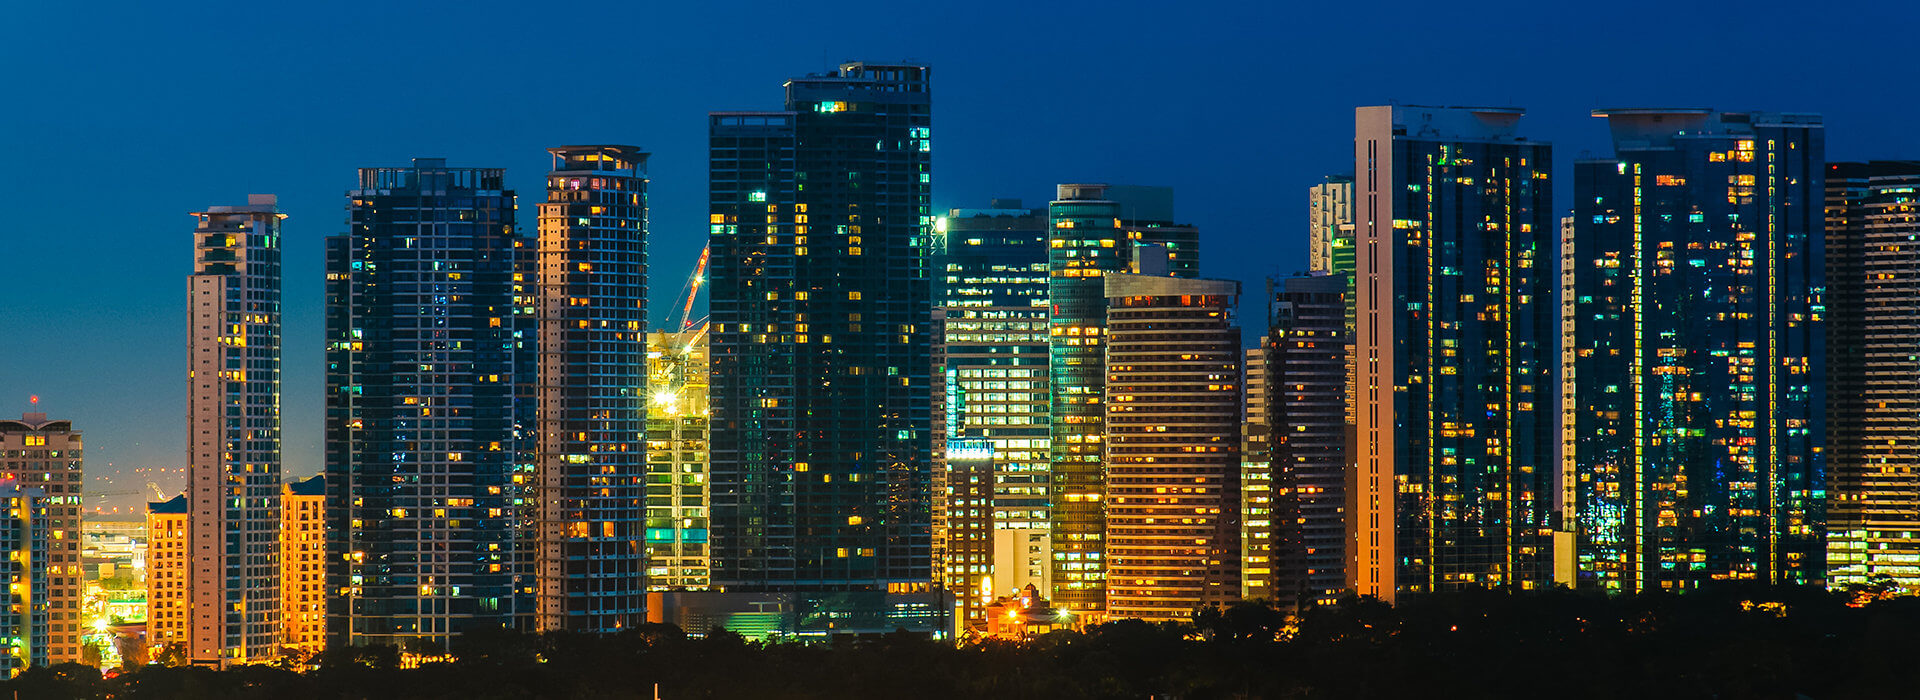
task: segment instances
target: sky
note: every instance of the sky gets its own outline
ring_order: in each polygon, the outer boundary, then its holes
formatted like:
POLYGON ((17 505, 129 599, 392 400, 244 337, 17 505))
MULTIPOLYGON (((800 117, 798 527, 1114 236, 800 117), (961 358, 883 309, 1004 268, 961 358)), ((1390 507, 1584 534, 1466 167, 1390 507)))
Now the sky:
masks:
MULTIPOLYGON (((698 3, 564 3, 147 3, 13 3, 0 27, 0 288, 0 416, 40 409, 86 433, 89 502, 130 514, 142 499, 181 488, 185 458, 186 277, 191 264, 192 211, 274 192, 283 208, 283 427, 287 477, 319 472, 323 413, 323 238, 345 230, 344 194, 359 167, 406 165, 411 157, 446 157, 452 166, 505 167, 530 233, 551 145, 628 142, 651 150, 652 319, 668 324, 704 240, 705 116, 708 111, 780 108, 782 80, 855 60, 917 60, 934 66, 934 206, 938 211, 1012 196, 1041 207, 1061 181, 1174 186, 1179 219, 1201 226, 1203 275, 1241 280, 1256 295, 1264 278, 1305 269, 1306 189, 1324 175, 1351 171, 1352 108, 1380 103, 1524 106, 1523 134, 1556 144, 1557 208, 1570 206, 1572 161, 1609 152, 1595 107, 1668 106, 1823 113, 1830 160, 1920 157, 1908 47, 1919 11, 1901 3, 1873 4, 1629 2, 1188 2, 698 3)), ((1265 315, 1254 304, 1240 318, 1248 334, 1261 332, 1265 315)))

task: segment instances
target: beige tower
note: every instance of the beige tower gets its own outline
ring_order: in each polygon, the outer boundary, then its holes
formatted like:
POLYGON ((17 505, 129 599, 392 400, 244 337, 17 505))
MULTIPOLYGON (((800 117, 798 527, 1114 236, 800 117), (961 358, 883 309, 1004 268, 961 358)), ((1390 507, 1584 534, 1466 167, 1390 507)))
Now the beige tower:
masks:
POLYGON ((315 476, 283 485, 280 538, 281 546, 281 643, 285 648, 305 654, 313 654, 324 650, 326 598, 324 579, 325 538, 323 517, 326 485, 325 476, 315 476))
POLYGON ((279 636, 280 366, 280 215, 274 195, 250 195, 246 206, 216 206, 193 214, 199 221, 193 235, 196 268, 189 278, 189 438, 187 555, 192 563, 186 587, 188 660, 197 665, 219 666, 268 660, 275 652, 279 636))

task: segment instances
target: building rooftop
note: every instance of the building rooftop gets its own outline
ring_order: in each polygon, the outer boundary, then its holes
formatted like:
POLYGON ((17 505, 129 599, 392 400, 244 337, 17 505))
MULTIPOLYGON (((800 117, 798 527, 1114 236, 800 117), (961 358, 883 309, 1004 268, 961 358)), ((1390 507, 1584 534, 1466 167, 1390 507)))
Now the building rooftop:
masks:
POLYGON ((324 496, 326 492, 326 483, 324 475, 315 475, 308 478, 287 483, 286 487, 288 495, 305 496, 324 496))
POLYGON ((187 495, 183 493, 168 500, 148 503, 148 514, 186 514, 188 510, 187 495))
POLYGON ((46 413, 31 412, 24 413, 20 419, 0 419, 0 432, 39 432, 72 431, 71 420, 60 419, 56 420, 49 419, 46 413))

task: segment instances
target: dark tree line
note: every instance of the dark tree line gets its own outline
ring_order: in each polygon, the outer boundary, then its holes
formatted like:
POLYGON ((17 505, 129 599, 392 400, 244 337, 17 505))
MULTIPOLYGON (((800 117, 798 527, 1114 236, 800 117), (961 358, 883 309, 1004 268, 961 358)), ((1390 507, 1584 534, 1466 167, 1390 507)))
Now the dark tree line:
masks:
POLYGON ((452 645, 456 661, 402 670, 399 649, 329 649, 304 673, 259 665, 225 671, 151 666, 109 680, 78 664, 32 670, 0 686, 1 698, 180 698, 294 700, 305 698, 651 698, 656 684, 666 700, 745 698, 872 698, 939 699, 1218 698, 1630 698, 1920 698, 1920 598, 1835 595, 1818 589, 1729 585, 1687 594, 1609 597, 1563 590, 1533 593, 1472 592, 1407 598, 1396 607, 1361 598, 1309 612, 1292 627, 1284 615, 1263 604, 1204 610, 1190 626, 1122 621, 1019 643, 989 640, 957 647, 905 634, 825 645, 757 644, 723 631, 694 639, 669 626, 649 626, 612 637, 494 631, 465 635, 452 645))

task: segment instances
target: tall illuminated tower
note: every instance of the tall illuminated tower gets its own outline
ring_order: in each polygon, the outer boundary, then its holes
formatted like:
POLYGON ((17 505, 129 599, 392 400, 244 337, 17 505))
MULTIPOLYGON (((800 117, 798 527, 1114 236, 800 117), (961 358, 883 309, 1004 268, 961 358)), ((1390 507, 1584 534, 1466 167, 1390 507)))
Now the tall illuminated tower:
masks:
POLYGON ((647 474, 646 531, 649 565, 647 585, 650 590, 704 590, 710 585, 708 508, 711 496, 709 485, 709 369, 706 325, 674 332, 656 331, 648 333, 647 474))
POLYGON ((1818 116, 1683 109, 1596 110, 1612 131, 1615 156, 1575 165, 1574 463, 1579 465, 1580 583, 1623 592, 1690 589, 1718 579, 1814 584, 1824 579, 1824 281, 1823 224, 1824 130, 1818 116))
POLYGON ((1553 403, 1559 334, 1554 322, 1555 225, 1551 210, 1551 147, 1519 134, 1519 109, 1383 106, 1355 110, 1356 462, 1347 510, 1352 536, 1347 579, 1353 591, 1390 599, 1399 592, 1431 592, 1475 587, 1540 588, 1552 584, 1556 407, 1553 403))
POLYGON ((1271 509, 1264 531, 1270 543, 1270 565, 1262 579, 1274 602, 1288 609, 1335 602, 1346 587, 1346 482, 1349 459, 1347 414, 1350 343, 1347 333, 1345 290, 1351 286, 1344 275, 1316 275, 1280 279, 1269 285, 1269 330, 1262 349, 1265 359, 1266 422, 1272 426, 1270 475, 1271 509))
POLYGON ((1920 458, 1920 400, 1913 389, 1920 384, 1920 329, 1909 312, 1920 300, 1920 225, 1913 214, 1920 209, 1920 162, 1912 161, 1828 163, 1825 181, 1828 366, 1826 377, 1828 491, 1827 546, 1828 584, 1837 589, 1887 576, 1909 591, 1920 587, 1920 458))
POLYGON ((1198 275, 1198 229, 1174 222, 1172 188, 1062 183, 1049 207, 1048 245, 1052 493, 1053 604, 1072 611, 1097 611, 1105 606, 1105 512, 1106 466, 1102 459, 1106 417, 1103 396, 1106 380, 1104 343, 1107 303, 1104 275, 1120 272, 1140 272, 1144 262, 1151 274, 1190 278, 1198 275))
POLYGON ((515 193, 504 188, 503 170, 448 167, 444 159, 422 158, 405 167, 360 169, 358 186, 348 192, 348 232, 327 238, 326 417, 328 647, 422 642, 443 646, 451 636, 478 625, 525 628, 535 612, 532 517, 536 348, 534 247, 515 229, 515 193))
POLYGON ((40 562, 17 571, 26 590, 18 612, 40 617, 37 630, 46 636, 21 637, 32 644, 29 648, 16 648, 13 653, 39 665, 80 661, 82 613, 84 590, 80 548, 84 449, 82 436, 67 419, 49 419, 45 413, 27 413, 18 419, 0 420, 0 453, 10 458, 0 463, 0 487, 11 485, 20 491, 4 504, 18 527, 32 526, 46 541, 28 548, 25 539, 13 543, 20 552, 37 547, 40 562), (28 510, 39 515, 27 517, 28 510))
POLYGON ((281 329, 281 215, 274 195, 250 195, 245 206, 216 206, 193 214, 199 222, 193 234, 196 267, 189 277, 189 379, 188 547, 197 563, 188 577, 187 657, 192 663, 217 666, 265 661, 277 651, 280 630, 279 545, 281 478, 280 412, 281 329))
POLYGON ((736 591, 913 591, 931 587, 931 278, 931 70, 923 65, 852 62, 830 74, 789 79, 782 112, 714 112, 710 117, 710 190, 712 409, 712 568, 714 585, 736 591))
POLYGON ((629 145, 556 146, 539 219, 539 440, 537 471, 540 541, 538 558, 540 629, 611 633, 644 622, 646 553, 645 538, 647 380, 646 249, 647 221, 647 153, 629 145))

